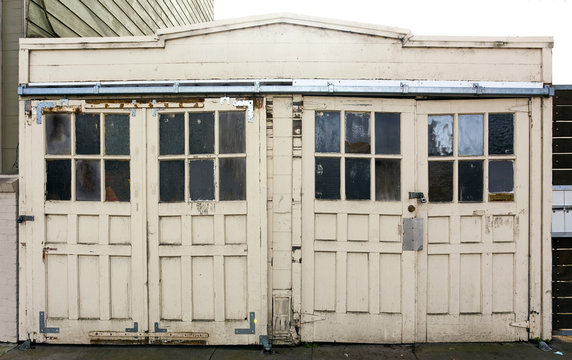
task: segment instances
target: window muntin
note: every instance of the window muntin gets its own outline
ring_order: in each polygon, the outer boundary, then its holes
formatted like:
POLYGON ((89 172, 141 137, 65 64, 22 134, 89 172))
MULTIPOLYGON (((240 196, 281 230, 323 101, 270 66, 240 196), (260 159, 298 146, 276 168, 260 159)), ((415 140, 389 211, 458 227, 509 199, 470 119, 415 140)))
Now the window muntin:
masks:
POLYGON ((213 111, 211 112, 194 112, 162 113, 159 117, 159 183, 160 191, 159 198, 160 202, 217 201, 223 201, 246 200, 246 150, 245 111, 213 111))
POLYGON ((130 180, 129 115, 117 113, 62 113, 45 114, 46 177, 45 198, 49 200, 67 201, 71 200, 80 201, 130 201, 130 180), (102 146, 102 136, 105 140, 105 146, 102 146))
POLYGON ((316 111, 315 116, 315 198, 325 200, 362 200, 397 201, 401 199, 401 184, 400 113, 345 111, 316 111))
POLYGON ((483 114, 440 114, 428 116, 428 155, 429 164, 428 168, 429 192, 428 197, 430 202, 454 202, 514 201, 514 115, 510 113, 485 113, 483 114))

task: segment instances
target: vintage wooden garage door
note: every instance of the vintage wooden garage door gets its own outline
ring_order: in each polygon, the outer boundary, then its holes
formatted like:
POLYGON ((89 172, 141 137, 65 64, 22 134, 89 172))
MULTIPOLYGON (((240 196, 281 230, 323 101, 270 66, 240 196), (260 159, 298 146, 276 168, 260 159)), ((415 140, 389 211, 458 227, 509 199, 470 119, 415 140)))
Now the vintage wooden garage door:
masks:
POLYGON ((519 340, 527 338, 526 326, 528 297, 528 104, 525 100, 441 101, 387 100, 332 98, 304 98, 303 163, 304 175, 303 214, 302 341, 379 342, 519 340), (423 248, 415 252, 405 240, 419 232, 423 248), (423 193, 423 199, 410 199, 410 192, 423 193), (422 228, 411 217, 423 222, 422 228))
POLYGON ((266 243, 260 228, 265 215, 264 176, 260 176, 260 149, 264 149, 265 138, 260 136, 260 116, 251 101, 208 100, 161 104, 166 108, 176 106, 177 110, 164 110, 150 104, 110 103, 34 103, 32 108, 40 114, 24 126, 27 167, 24 173, 27 213, 36 218, 24 227, 21 238, 25 244, 25 330, 34 340, 42 342, 85 343, 103 341, 235 344, 259 343, 259 334, 266 334, 266 272, 266 243))

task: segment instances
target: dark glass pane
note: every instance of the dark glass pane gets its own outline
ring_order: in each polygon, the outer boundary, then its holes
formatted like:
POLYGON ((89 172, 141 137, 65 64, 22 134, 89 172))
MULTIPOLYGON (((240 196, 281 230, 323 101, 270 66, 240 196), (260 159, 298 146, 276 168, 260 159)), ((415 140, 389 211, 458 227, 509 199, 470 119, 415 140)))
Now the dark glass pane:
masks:
POLYGON ((214 160, 194 160, 189 162, 189 174, 190 200, 215 200, 214 175, 214 160))
POLYGON ((346 112, 345 117, 345 153, 370 153, 371 149, 370 142, 370 127, 369 123, 370 115, 369 113, 360 113, 346 112))
POLYGON ((214 154, 214 113, 189 113, 189 154, 214 154))
POLYGON ((451 202, 453 199, 453 162, 437 162, 433 161, 429 163, 429 201, 434 202, 451 202))
POLYGON ((340 158, 333 158, 315 157, 315 199, 340 199, 340 158))
POLYGON ((184 154, 185 149, 184 148, 184 113, 178 113, 176 114, 161 114, 159 117, 160 143, 160 155, 184 154))
POLYGON ((70 145, 71 141, 71 114, 56 113, 45 114, 46 132, 46 143, 47 147, 46 154, 69 155, 71 149, 70 145))
POLYGON ((46 200, 71 200, 71 160, 48 160, 46 163, 46 200))
POLYGON ((220 167, 219 171, 220 181, 219 200, 223 201, 238 200, 246 200, 246 158, 220 158, 219 163, 220 167))
POLYGON ((107 114, 105 117, 105 153, 108 155, 130 155, 130 146, 129 123, 130 119, 128 114, 107 114))
POLYGON ((176 161, 160 161, 160 202, 180 202, 184 201, 185 171, 184 160, 178 160, 176 161))
POLYGON ((388 201, 399 200, 401 199, 400 176, 400 160, 388 159, 376 159, 375 164, 376 200, 381 201, 388 201))
POLYGON ((451 156, 453 153, 453 115, 430 115, 428 118, 428 156, 451 156))
POLYGON ((513 161, 489 161, 489 193, 509 193, 514 191, 513 165, 513 161))
POLYGON ((506 113, 504 114, 489 114, 489 154, 513 154, 514 152, 513 148, 514 140, 514 127, 513 114, 506 113))
POLYGON ((245 153, 245 112, 219 112, 219 153, 223 154, 232 153, 245 153))
POLYGON ((370 199, 370 186, 371 180, 370 163, 370 159, 345 159, 345 178, 346 200, 363 200, 370 199))
POLYGON ((115 160, 105 160, 105 181, 106 201, 130 201, 130 165, 129 161, 115 160))
POLYGON ((76 144, 76 154, 100 154, 100 118, 99 114, 76 114, 75 131, 76 136, 75 140, 76 144))
POLYGON ((101 185, 100 160, 76 160, 76 200, 81 201, 100 201, 101 197, 101 185))
POLYGON ((458 199, 462 202, 481 202, 483 199, 483 161, 459 161, 458 168, 458 199))
POLYGON ((340 152, 340 112, 323 112, 317 111, 315 114, 315 152, 340 152))
POLYGON ((375 113, 375 150, 376 154, 400 154, 400 113, 375 113))
POLYGON ((459 115, 458 121, 459 133, 459 155, 483 155, 483 115, 479 114, 472 114, 468 115, 459 115))

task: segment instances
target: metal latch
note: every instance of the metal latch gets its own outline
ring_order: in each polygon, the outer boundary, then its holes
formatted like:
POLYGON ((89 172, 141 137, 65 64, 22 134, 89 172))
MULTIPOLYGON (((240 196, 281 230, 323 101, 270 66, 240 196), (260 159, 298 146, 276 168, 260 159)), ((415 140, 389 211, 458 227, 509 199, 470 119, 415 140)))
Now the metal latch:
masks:
POLYGON ((34 221, 34 216, 22 215, 21 215, 17 217, 17 223, 20 224, 26 221, 34 221))
POLYGON ((426 203, 427 201, 427 200, 422 192, 409 192, 409 199, 419 199, 417 200, 421 203, 426 203))

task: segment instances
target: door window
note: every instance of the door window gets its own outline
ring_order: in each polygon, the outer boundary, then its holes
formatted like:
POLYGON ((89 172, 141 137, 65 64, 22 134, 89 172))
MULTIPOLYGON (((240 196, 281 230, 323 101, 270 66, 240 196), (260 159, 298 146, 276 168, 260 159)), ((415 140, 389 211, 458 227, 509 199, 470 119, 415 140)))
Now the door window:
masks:
POLYGON ((429 202, 451 202, 455 200, 459 202, 480 202, 487 201, 483 194, 488 194, 488 201, 514 201, 514 116, 510 113, 489 113, 487 114, 437 114, 428 116, 429 202))
POLYGON ((198 113, 192 112, 170 113, 162 113, 159 118, 159 154, 160 202, 210 201, 246 200, 246 158, 245 113, 241 111, 216 111, 198 113))
POLYGON ((130 201, 130 181, 129 114, 79 113, 50 113, 45 115, 46 147, 46 181, 45 196, 46 200, 107 201, 130 201), (104 138, 104 146, 101 145, 104 138))
POLYGON ((315 117, 315 198, 329 200, 363 200, 394 201, 401 199, 400 176, 401 157, 400 142, 400 113, 332 111, 317 111, 315 117))

